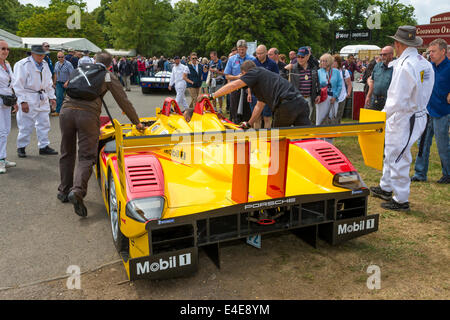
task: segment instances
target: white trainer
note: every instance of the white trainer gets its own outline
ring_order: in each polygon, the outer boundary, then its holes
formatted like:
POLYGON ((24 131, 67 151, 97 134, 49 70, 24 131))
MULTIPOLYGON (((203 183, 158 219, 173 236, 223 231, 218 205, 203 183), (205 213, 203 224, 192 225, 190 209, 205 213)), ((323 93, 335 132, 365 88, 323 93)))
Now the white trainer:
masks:
POLYGON ((5 167, 7 168, 16 167, 16 163, 11 161, 5 160, 5 167))
POLYGON ((4 160, 0 160, 0 174, 6 173, 6 161, 4 160))

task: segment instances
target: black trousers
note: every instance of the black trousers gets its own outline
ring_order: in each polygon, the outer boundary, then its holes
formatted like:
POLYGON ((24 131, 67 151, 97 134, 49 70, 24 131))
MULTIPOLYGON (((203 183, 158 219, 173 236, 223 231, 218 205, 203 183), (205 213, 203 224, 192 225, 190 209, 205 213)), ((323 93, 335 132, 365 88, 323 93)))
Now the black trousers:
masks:
POLYGON ((296 99, 291 101, 287 101, 282 103, 274 110, 273 115, 274 118, 272 127, 276 128, 277 127, 302 126, 310 126, 311 122, 309 118, 309 107, 307 101, 302 97, 296 99))
POLYGON ((241 93, 241 90, 239 90, 235 91, 230 94, 230 113, 231 121, 237 124, 241 122, 250 120, 252 112, 251 113, 250 105, 247 101, 247 99, 248 93, 246 88, 243 89, 244 94, 243 99, 243 113, 244 114, 240 115, 237 114, 238 110, 241 93))

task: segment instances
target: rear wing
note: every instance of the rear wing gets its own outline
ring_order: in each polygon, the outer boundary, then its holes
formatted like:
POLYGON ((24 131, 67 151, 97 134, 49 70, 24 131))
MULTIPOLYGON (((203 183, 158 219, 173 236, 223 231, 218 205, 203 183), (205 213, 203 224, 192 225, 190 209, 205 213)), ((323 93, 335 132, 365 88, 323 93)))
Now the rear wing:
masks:
POLYGON ((126 197, 126 182, 124 160, 124 153, 154 150, 170 147, 192 148, 194 146, 213 143, 225 143, 234 144, 232 194, 232 199, 238 203, 248 202, 248 193, 250 166, 250 143, 267 141, 271 143, 270 150, 270 167, 275 162, 277 170, 269 170, 267 194, 274 198, 283 197, 285 193, 289 144, 291 140, 318 138, 330 138, 350 136, 358 136, 360 146, 365 164, 382 171, 384 149, 385 125, 386 113, 361 108, 360 123, 325 126, 297 127, 251 130, 230 130, 214 132, 197 132, 166 135, 132 136, 124 136, 124 130, 132 129, 132 125, 122 125, 114 118, 117 157, 121 190, 126 197))

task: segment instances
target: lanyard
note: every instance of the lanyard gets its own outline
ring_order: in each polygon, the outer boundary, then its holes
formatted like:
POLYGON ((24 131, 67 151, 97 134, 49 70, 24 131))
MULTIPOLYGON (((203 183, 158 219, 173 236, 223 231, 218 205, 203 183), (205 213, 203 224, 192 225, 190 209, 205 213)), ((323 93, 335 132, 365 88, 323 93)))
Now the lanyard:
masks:
POLYGON ((330 71, 328 75, 327 73, 328 76, 328 80, 327 78, 328 81, 328 85, 330 83, 332 75, 332 70, 334 69, 330 68, 330 71))

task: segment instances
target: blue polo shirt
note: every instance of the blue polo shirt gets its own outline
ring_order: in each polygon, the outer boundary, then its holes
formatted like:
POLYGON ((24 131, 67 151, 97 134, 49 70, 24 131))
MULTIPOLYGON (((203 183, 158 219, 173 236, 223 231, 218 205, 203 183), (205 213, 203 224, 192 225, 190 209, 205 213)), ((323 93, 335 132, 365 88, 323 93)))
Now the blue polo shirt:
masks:
POLYGON ((275 73, 279 74, 279 69, 277 64, 272 60, 267 57, 264 63, 261 63, 257 58, 255 62, 256 66, 265 68, 266 69, 275 73))
POLYGON ((225 74, 236 76, 240 74, 241 72, 240 67, 243 62, 247 60, 251 60, 255 62, 256 64, 256 58, 247 54, 243 59, 239 54, 235 54, 234 56, 230 57, 225 68, 224 73, 225 74))
POLYGON ((433 68, 435 73, 435 80, 433 90, 428 104, 427 109, 431 117, 441 117, 450 114, 450 104, 447 103, 447 96, 450 92, 450 60, 446 57, 437 67, 435 63, 432 63, 433 68))
POLYGON ((378 62, 375 66, 372 73, 372 79, 374 82, 373 96, 380 96, 387 97, 387 92, 389 88, 392 79, 393 67, 386 66, 383 62, 378 62))

